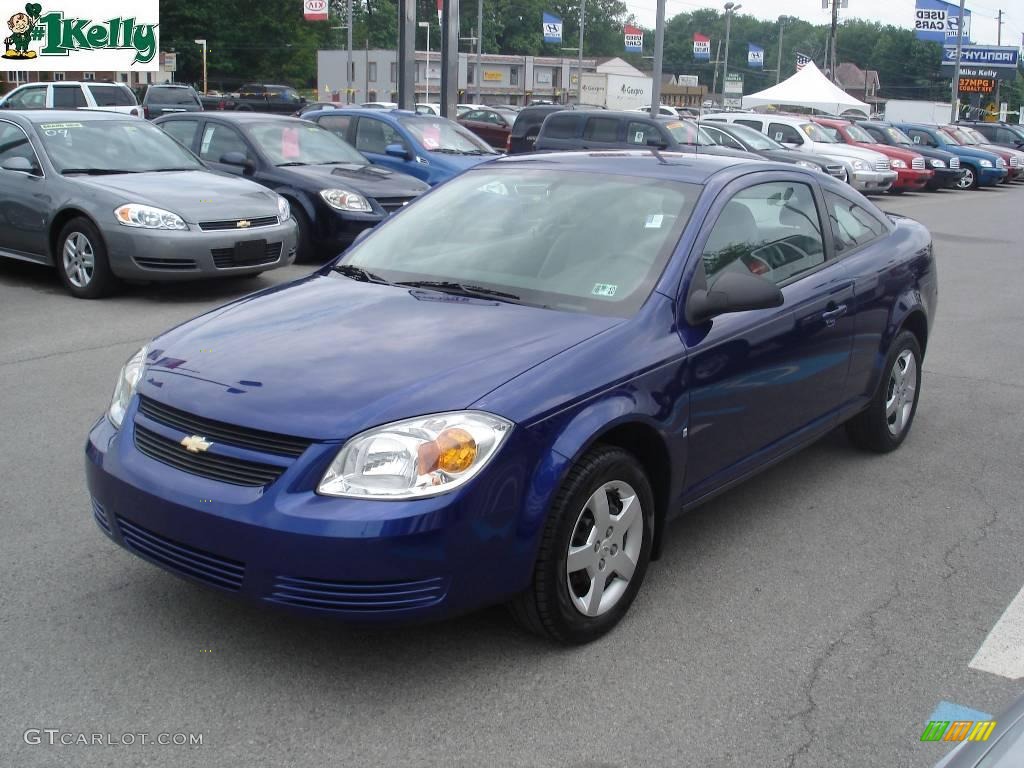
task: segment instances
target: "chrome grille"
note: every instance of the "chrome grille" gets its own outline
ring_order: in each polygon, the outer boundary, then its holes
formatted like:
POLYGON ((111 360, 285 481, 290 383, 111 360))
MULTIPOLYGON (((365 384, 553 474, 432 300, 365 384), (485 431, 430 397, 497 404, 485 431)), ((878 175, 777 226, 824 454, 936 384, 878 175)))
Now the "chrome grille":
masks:
POLYGON ((245 568, 244 563, 215 555, 164 537, 118 516, 117 523, 125 545, 137 554, 175 573, 204 583, 208 585, 231 591, 239 590, 243 581, 245 568))
POLYGON ((1018 157, 1016 156, 1011 156, 1010 162, 1010 166, 1013 167, 1020 167, 1020 161, 1018 157))
POLYGON ((949 169, 960 169, 960 160, 956 157, 952 157, 949 162, 949 169))
POLYGON ((926 166, 925 161, 923 157, 917 157, 912 160, 911 167, 916 170, 925 170, 926 166))
POLYGON ((271 593, 263 599, 270 602, 328 611, 350 611, 367 612, 397 610, 421 607, 437 602, 443 598, 447 590, 446 580, 439 577, 404 582, 343 582, 284 576, 278 576, 274 581, 271 593))
POLYGON ((251 487, 263 487, 271 484, 284 472, 285 467, 260 463, 214 453, 190 453, 176 440, 167 438, 136 423, 134 429, 134 440, 136 448, 146 456, 187 473, 230 484, 251 487))
POLYGON ((211 249, 211 253, 216 268, 221 269, 234 268, 239 267, 244 268, 272 263, 278 260, 280 256, 282 248, 282 243, 277 242, 275 243, 267 243, 264 256, 263 258, 257 261, 236 265, 234 262, 234 249, 231 247, 211 249))
POLYGON ((885 171, 890 170, 890 164, 888 160, 880 160, 875 162, 874 169, 877 171, 885 171))
POLYGON ((238 229, 243 231, 254 228, 272 226, 278 224, 278 216, 264 216, 247 219, 235 219, 227 220, 207 221, 199 223, 200 229, 204 231, 217 231, 238 229), (239 222, 248 222, 248 225, 239 226, 239 222))
POLYGON ((376 200, 387 213, 392 213, 399 210, 410 202, 416 198, 412 197, 403 197, 383 198, 377 197, 376 200))

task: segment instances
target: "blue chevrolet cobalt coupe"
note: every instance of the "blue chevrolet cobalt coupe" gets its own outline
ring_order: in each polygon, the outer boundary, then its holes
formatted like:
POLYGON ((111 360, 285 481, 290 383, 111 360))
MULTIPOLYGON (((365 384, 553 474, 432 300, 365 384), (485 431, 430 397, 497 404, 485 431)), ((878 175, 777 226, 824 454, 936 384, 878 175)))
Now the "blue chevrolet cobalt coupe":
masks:
POLYGON ((591 641, 617 624, 632 603, 663 538, 664 523, 845 423, 853 442, 880 453, 898 448, 911 428, 920 391, 922 360, 935 312, 937 285, 930 235, 913 220, 887 215, 837 179, 790 165, 709 156, 621 151, 516 156, 476 167, 431 191, 360 238, 346 253, 309 276, 235 301, 158 336, 129 359, 118 377, 111 405, 89 434, 85 460, 93 513, 103 532, 131 552, 177 575, 261 602, 357 621, 402 621, 442 617, 502 601, 529 628, 567 644, 591 641))

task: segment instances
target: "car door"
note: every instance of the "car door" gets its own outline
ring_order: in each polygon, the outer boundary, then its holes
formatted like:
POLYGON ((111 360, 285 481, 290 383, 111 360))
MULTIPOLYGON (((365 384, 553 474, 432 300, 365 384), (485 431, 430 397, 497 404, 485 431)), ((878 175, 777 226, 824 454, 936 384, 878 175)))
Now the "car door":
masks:
POLYGON ((240 152, 254 163, 259 164, 259 158, 256 152, 238 130, 233 126, 208 120, 204 125, 198 150, 199 157, 216 170, 239 176, 248 175, 243 167, 222 162, 225 155, 234 152, 240 152))
POLYGON ((620 135, 620 130, 623 126, 623 121, 616 118, 591 116, 586 119, 583 130, 582 145, 583 149, 594 149, 617 148, 624 142, 624 136, 620 135))
POLYGON ((411 145, 394 127, 384 120, 361 115, 356 121, 355 134, 355 147, 375 164, 412 175, 422 180, 426 180, 429 168, 416 163, 414 159, 405 159, 386 154, 386 147, 396 144, 403 146, 410 158, 415 158, 415 153, 411 145))
POLYGON ((688 451, 686 501, 694 501, 745 476, 764 462, 775 459, 836 426, 851 354, 853 323, 851 311, 853 283, 834 251, 823 216, 820 190, 814 185, 779 172, 750 174, 730 184, 719 196, 698 237, 693 262, 698 285, 703 274, 710 288, 728 270, 747 272, 777 283, 785 299, 781 307, 719 315, 700 327, 687 327, 683 338, 690 351, 688 451))
POLYGON ((0 119, 0 165, 13 158, 23 158, 35 169, 30 172, 0 168, 0 250, 36 261, 47 261, 46 221, 51 211, 52 200, 47 190, 47 180, 44 176, 39 159, 25 131, 13 122, 0 119))

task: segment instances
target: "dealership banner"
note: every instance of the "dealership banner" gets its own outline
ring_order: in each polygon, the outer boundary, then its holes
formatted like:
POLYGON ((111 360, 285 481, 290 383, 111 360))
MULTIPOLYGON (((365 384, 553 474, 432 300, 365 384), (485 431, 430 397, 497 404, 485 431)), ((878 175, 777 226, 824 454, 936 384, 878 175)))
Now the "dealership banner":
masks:
POLYGON ((159 0, 139 0, 129 3, 106 0, 68 0, 45 6, 37 2, 21 3, 10 0, 1 0, 0 15, 6 25, 3 53, 0 57, 0 71, 159 71, 159 0))
POLYGON ((546 43, 562 43, 562 30, 563 26, 562 19, 546 12, 543 12, 543 41, 546 43))
MULTIPOLYGON (((1011 46, 990 46, 973 45, 969 46, 962 46, 960 54, 960 65, 970 65, 1004 69, 1016 71, 1020 58, 1018 49, 1011 46)), ((957 59, 957 45, 946 45, 943 49, 942 65, 951 67, 955 66, 957 59)))
POLYGON ((624 43, 626 52, 642 52, 643 48, 643 30, 634 26, 628 25, 624 25, 624 43))
POLYGON ((757 69, 763 69, 764 57, 764 49, 754 44, 748 44, 748 66, 757 69))
POLYGON ((710 57, 710 38, 704 35, 697 33, 693 33, 693 56, 695 60, 709 61, 710 57))
MULTIPOLYGON (((955 43, 959 35, 959 20, 960 10, 958 4, 947 3, 942 0, 916 0, 914 21, 916 37, 920 40, 925 41, 937 42, 941 44, 955 43)), ((970 33, 971 11, 964 9, 964 43, 970 42, 970 33)))
POLYGON ((328 0, 304 0, 303 4, 304 14, 305 21, 328 21, 328 0))

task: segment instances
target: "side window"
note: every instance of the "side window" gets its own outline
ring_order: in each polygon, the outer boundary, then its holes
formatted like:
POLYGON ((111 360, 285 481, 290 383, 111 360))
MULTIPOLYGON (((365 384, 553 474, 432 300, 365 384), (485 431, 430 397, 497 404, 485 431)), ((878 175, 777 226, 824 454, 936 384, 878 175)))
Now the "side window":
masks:
POLYGON ((225 125, 215 124, 208 124, 204 131, 199 152, 201 159, 212 162, 219 162, 224 155, 231 152, 240 152, 250 157, 247 146, 242 138, 234 128, 225 125))
POLYGON ((649 140, 653 140, 658 144, 663 144, 664 140, 657 128, 653 124, 641 122, 628 122, 626 132, 626 143, 635 145, 647 146, 649 140))
POLYGON ((571 114, 559 114, 553 115, 546 120, 543 125, 541 130, 546 138, 557 139, 570 139, 576 137, 578 122, 576 116, 571 114))
POLYGON ((860 246, 884 235, 888 229, 883 223, 861 206, 837 194, 826 192, 825 197, 828 214, 832 224, 836 249, 840 251, 860 246))
POLYGON ((383 121, 365 117, 358 120, 356 135, 356 147, 359 151, 380 154, 385 154, 386 147, 391 144, 400 144, 408 149, 407 144, 393 127, 383 121))
POLYGON ((1016 138, 1015 134, 1011 131, 1002 127, 998 127, 996 130, 996 140, 1000 143, 1012 146, 1015 144, 1016 138))
POLYGON ((191 150, 194 144, 195 135, 198 127, 198 121, 192 120, 174 120, 163 123, 159 126, 170 136, 187 148, 191 150))
POLYGON ((487 121, 487 113, 483 110, 471 110, 462 115, 461 119, 471 121, 483 122, 487 121))
POLYGON ((811 187, 805 184, 793 182, 771 182, 753 186, 738 193, 727 203, 715 224, 704 248, 703 259, 709 286, 727 271, 743 271, 764 277, 778 284, 824 263, 825 259, 820 218, 811 187))
POLYGON ((792 126, 779 123, 770 123, 768 135, 776 141, 780 143, 792 143, 798 145, 803 145, 803 140, 798 130, 792 126))
POLYGON ((884 144, 886 143, 884 132, 880 129, 874 126, 861 126, 865 130, 877 141, 884 144))
POLYGON ((137 106, 137 102, 132 91, 125 86, 121 85, 91 85, 87 87, 93 99, 98 107, 124 107, 137 106))
POLYGON ((920 144, 924 146, 932 147, 937 146, 935 142, 927 132, 915 129, 910 129, 909 134, 910 138, 914 141, 915 144, 920 144))
POLYGON ((20 127, 10 123, 0 122, 0 163, 12 158, 19 157, 29 161, 38 175, 40 167, 38 160, 26 134, 20 127))
POLYGON ((752 128, 761 133, 763 129, 763 125, 761 121, 741 119, 738 119, 734 121, 737 125, 741 125, 752 128))
POLYGON ((329 115, 320 118, 317 124, 345 140, 352 118, 348 116, 334 115, 329 115))
POLYGON ((25 89, 10 97, 7 102, 7 106, 12 109, 43 109, 46 105, 46 86, 39 86, 25 89))
POLYGON ((584 129, 583 139, 587 140, 605 142, 616 142, 618 139, 618 133, 619 121, 614 119, 597 117, 592 117, 587 120, 584 129))
POLYGON ((80 86, 76 85, 55 85, 53 88, 53 107, 57 109, 67 108, 70 109, 83 108, 87 106, 85 98, 80 86))

